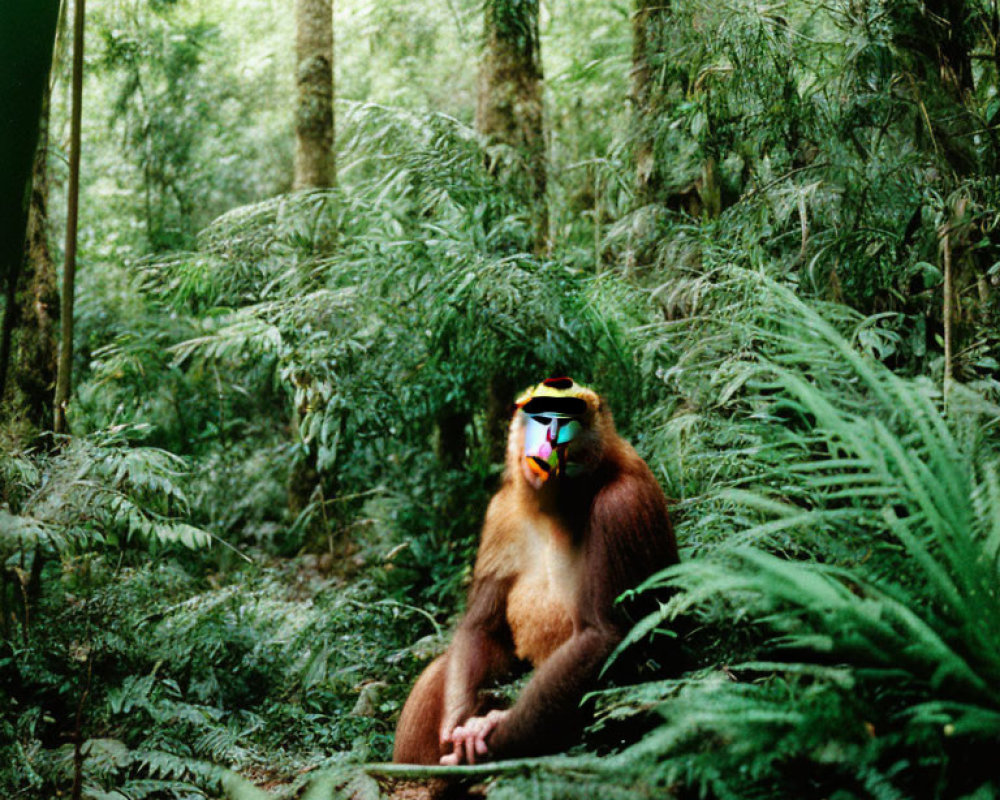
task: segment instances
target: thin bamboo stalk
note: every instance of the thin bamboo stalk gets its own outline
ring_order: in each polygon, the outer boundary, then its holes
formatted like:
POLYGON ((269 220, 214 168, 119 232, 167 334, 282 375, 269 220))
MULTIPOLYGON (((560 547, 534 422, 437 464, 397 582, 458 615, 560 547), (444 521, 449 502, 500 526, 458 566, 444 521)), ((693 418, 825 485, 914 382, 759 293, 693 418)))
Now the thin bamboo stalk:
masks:
POLYGON ((943 291, 943 312, 944 364, 943 393, 946 407, 953 377, 953 286, 951 240, 951 228, 950 223, 941 230, 944 280, 943 291))
POLYGON ((66 432, 66 407, 70 395, 73 351, 73 319, 79 201, 79 182, 81 138, 85 0, 75 0, 71 108, 71 126, 65 250, 61 300, 61 339, 54 407, 54 431, 58 434, 66 432))

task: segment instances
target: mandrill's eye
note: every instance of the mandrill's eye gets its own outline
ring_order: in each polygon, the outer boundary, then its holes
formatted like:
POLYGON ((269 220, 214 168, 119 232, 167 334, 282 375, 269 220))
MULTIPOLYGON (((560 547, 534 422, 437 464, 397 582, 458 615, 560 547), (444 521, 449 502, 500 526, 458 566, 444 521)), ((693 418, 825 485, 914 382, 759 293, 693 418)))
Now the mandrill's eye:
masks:
POLYGON ((538 423, 546 426, 550 424, 551 420, 549 417, 543 416, 535 416, 531 418, 538 423))

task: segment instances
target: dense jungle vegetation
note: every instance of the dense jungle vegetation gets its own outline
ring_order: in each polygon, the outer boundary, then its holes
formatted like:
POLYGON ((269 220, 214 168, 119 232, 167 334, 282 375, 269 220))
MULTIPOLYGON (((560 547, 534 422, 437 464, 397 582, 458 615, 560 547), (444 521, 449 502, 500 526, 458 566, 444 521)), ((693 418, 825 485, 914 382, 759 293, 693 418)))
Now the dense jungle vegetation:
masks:
POLYGON ((501 472, 504 414, 519 388, 564 373, 598 389, 674 505, 683 563, 649 582, 676 589, 671 602, 635 627, 619 660, 682 630, 687 663, 680 674, 602 692, 593 732, 569 754, 519 764, 453 768, 492 798, 998 798, 1000 727, 1000 12, 996 0, 394 0, 338 0, 305 0, 91 0, 87 7, 18 0, 0 11, 4 71, 3 330, 0 376, 0 796, 104 800, 388 796, 400 776, 370 765, 390 759, 394 724, 413 679, 442 648, 464 603, 483 512, 501 472), (78 213, 73 142, 74 32, 83 34, 78 213), (57 400, 59 342, 72 391, 57 400))

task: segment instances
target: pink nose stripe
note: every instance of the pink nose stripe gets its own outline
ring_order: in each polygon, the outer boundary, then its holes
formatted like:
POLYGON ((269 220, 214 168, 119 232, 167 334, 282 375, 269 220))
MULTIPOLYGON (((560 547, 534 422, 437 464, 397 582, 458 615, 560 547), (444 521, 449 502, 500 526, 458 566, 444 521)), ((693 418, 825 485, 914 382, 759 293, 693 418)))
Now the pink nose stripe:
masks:
POLYGON ((547 461, 551 455, 553 451, 550 443, 545 441, 539 448, 538 452, 538 456, 547 461))

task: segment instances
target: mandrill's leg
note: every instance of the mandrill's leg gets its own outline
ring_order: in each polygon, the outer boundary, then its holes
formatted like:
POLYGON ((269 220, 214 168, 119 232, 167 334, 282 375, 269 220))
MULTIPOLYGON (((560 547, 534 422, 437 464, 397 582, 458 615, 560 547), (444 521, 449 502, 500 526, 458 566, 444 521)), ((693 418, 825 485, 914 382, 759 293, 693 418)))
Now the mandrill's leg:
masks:
POLYGON ((396 729, 393 757, 393 762, 402 763, 437 765, 443 753, 440 738, 440 728, 444 704, 444 694, 448 655, 446 652, 429 665, 415 684, 405 704, 396 729))

